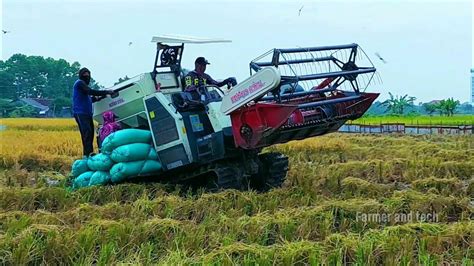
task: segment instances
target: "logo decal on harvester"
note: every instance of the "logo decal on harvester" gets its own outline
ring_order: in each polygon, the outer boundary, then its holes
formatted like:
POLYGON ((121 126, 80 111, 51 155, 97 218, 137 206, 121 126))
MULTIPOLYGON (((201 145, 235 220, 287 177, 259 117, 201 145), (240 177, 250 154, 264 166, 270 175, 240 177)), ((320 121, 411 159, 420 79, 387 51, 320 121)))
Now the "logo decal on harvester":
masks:
POLYGON ((199 115, 195 114, 189 116, 193 132, 199 132, 204 130, 203 125, 200 120, 199 115))
POLYGON ((232 104, 233 104, 240 101, 241 100, 246 98, 251 94, 260 89, 264 87, 266 83, 260 80, 256 82, 255 82, 247 88, 243 90, 239 91, 234 95, 231 98, 231 100, 232 104))
POLYGON ((113 107, 124 102, 124 99, 122 98, 120 98, 116 100, 109 103, 109 107, 113 107))

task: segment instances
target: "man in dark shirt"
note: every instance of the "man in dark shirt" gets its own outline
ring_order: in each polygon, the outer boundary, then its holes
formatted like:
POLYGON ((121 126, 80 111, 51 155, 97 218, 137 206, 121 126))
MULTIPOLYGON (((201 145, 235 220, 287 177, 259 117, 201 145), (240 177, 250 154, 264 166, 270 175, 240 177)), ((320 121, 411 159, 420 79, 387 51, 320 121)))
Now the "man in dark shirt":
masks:
POLYGON ((74 83, 73 90, 73 114, 79 128, 81 136, 83 148, 83 156, 89 156, 93 151, 93 146, 94 132, 92 103, 100 98, 96 96, 104 97, 107 95, 111 95, 115 92, 111 90, 94 90, 89 87, 89 85, 91 78, 90 72, 86 67, 79 70, 79 79, 74 83))
POLYGON ((189 72, 185 77, 185 90, 190 91, 197 90, 200 86, 211 85, 215 85, 219 87, 228 84, 232 84, 232 86, 236 85, 236 79, 232 77, 226 79, 220 82, 216 81, 211 77, 205 73, 206 67, 210 63, 203 57, 198 57, 195 61, 195 69, 189 72))

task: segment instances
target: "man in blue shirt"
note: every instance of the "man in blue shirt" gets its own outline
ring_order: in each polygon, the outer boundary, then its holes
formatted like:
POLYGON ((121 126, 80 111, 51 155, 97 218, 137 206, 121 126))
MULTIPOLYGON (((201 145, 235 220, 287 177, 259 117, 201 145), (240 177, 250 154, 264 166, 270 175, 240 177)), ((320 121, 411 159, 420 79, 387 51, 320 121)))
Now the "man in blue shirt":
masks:
POLYGON ((79 72, 79 79, 74 83, 73 90, 73 114, 79 128, 81 136, 83 148, 83 156, 89 156, 93 151, 93 146, 94 132, 92 103, 108 95, 111 95, 115 92, 111 90, 94 90, 89 87, 89 85, 91 78, 90 71, 86 68, 81 68, 79 72))

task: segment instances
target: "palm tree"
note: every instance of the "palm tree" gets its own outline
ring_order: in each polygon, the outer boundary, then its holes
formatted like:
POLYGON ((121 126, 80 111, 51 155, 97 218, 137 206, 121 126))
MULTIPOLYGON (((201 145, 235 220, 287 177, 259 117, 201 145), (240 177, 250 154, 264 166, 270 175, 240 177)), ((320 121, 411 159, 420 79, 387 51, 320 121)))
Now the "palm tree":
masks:
POLYGON ((403 114, 405 110, 405 108, 413 105, 415 100, 416 100, 416 97, 406 95, 402 96, 397 96, 395 97, 389 92, 390 99, 388 99, 380 104, 383 105, 387 107, 387 111, 390 111, 391 113, 398 114, 403 114))

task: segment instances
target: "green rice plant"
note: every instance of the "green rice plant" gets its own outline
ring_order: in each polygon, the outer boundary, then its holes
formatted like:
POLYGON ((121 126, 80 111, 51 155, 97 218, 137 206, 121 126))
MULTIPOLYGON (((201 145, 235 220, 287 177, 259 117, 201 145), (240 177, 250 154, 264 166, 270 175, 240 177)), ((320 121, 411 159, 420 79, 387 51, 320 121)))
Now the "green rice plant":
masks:
POLYGON ((323 261, 324 247, 318 243, 307 241, 299 241, 297 242, 287 242, 275 248, 274 261, 278 262, 284 265, 322 265, 323 261))
POLYGON ((109 265, 114 262, 116 261, 116 254, 118 251, 116 250, 116 246, 114 242, 110 242, 105 244, 101 246, 98 257, 97 265, 109 265))
POLYGON ((467 198, 461 199, 450 196, 447 197, 436 194, 426 194, 410 190, 405 191, 395 191, 392 197, 386 199, 384 202, 388 209, 392 213, 431 213, 436 214, 437 222, 446 221, 455 221, 468 219, 470 212, 469 201, 467 198))
POLYGON ((72 246, 72 253, 71 257, 73 261, 77 262, 80 264, 86 264, 93 259, 89 256, 94 256, 96 249, 99 240, 97 236, 97 231, 92 227, 85 227, 78 230, 74 237, 74 246, 72 246))
POLYGON ((270 249, 268 248, 256 245, 248 245, 237 242, 237 243, 231 245, 225 246, 217 250, 215 250, 204 256, 202 261, 206 265, 233 265, 236 263, 244 265, 272 265, 273 255, 270 249))
POLYGON ((32 222, 30 216, 22 212, 16 211, 14 212, 10 212, 0 213, 0 232, 2 232, 8 235, 14 235, 20 232, 32 224, 32 222))
POLYGON ((474 178, 473 178, 469 180, 464 182, 464 186, 465 186, 466 193, 469 197, 474 198, 474 178))
POLYGON ((393 190, 394 185, 381 184, 370 182, 363 179, 352 177, 347 177, 342 180, 341 185, 342 191, 346 196, 365 196, 371 198, 390 195, 393 190))
POLYGON ((467 258, 463 258, 462 263, 463 266, 470 266, 474 265, 474 260, 471 256, 471 258, 465 257, 467 258))
POLYGON ((430 177, 428 178, 414 180, 412 183, 413 188, 422 192, 426 192, 431 189, 435 189, 436 192, 446 195, 460 195, 465 194, 463 190, 463 185, 462 181, 457 178, 442 178, 430 177))
POLYGON ((419 241, 418 246, 418 263, 421 265, 426 265, 433 266, 438 265, 438 262, 435 257, 428 253, 427 251, 427 247, 426 240, 423 239, 419 241))
POLYGON ((151 262, 153 263, 142 263, 145 264, 154 264, 166 266, 169 265, 175 265, 179 266, 190 265, 203 265, 203 263, 199 263, 195 261, 196 260, 190 257, 189 257, 183 252, 179 250, 175 250, 177 251, 169 251, 166 255, 166 256, 161 258, 158 260, 152 259, 151 262))
MULTIPOLYGON (((151 220, 142 224, 135 224, 128 221, 110 221, 98 220, 83 228, 76 230, 58 227, 35 226, 14 239, 21 239, 29 254, 27 258, 30 261, 44 261, 58 263, 76 262, 81 264, 93 261, 100 261, 112 263, 129 260, 133 257, 135 261, 146 258, 153 263, 163 259, 169 260, 173 257, 186 258, 185 261, 228 264, 245 264, 260 263, 271 258, 277 263, 306 263, 311 262, 315 264, 324 263, 336 264, 364 262, 375 264, 392 261, 389 258, 410 258, 413 262, 418 259, 420 248, 413 239, 420 239, 426 242, 426 248, 433 244, 431 239, 437 238, 446 241, 453 241, 452 230, 457 230, 460 238, 468 237, 472 226, 457 224, 457 229, 452 226, 436 226, 428 224, 413 224, 391 227, 364 235, 335 233, 327 236, 322 242, 295 241, 289 242, 283 241, 270 246, 257 245, 253 243, 247 244, 240 242, 235 242, 229 245, 222 245, 217 242, 213 245, 206 247, 202 245, 190 246, 188 241, 192 238, 206 238, 204 234, 193 235, 193 225, 166 220, 151 220), (138 256, 140 247, 144 248, 143 243, 153 243, 142 256, 138 256), (390 250, 389 243, 396 244, 398 248, 390 250), (388 252, 395 257, 387 256, 388 252), (51 249, 43 249, 46 245, 51 249)), ((450 251, 451 247, 441 243, 439 250, 423 249, 421 255, 425 254, 432 258, 438 258, 440 254, 450 251)), ((464 254, 453 254, 451 260, 456 261, 468 255, 464 254)), ((11 248, 16 244, 11 240, 8 244, 11 248)), ((2 240, 0 246, 4 246, 6 241, 2 240)), ((15 250, 18 254, 25 249, 15 250)), ((18 259, 14 262, 23 262, 18 259)))

